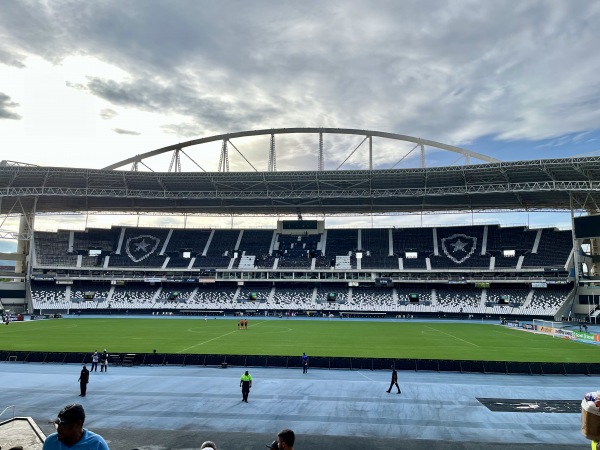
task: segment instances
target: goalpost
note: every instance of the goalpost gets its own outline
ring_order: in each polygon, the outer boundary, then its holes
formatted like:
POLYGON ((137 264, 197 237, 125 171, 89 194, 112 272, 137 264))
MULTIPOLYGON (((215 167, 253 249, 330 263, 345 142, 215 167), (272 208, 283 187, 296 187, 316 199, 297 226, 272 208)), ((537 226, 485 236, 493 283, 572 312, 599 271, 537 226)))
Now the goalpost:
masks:
POLYGON ((562 337, 564 334, 563 328, 564 328, 566 324, 562 322, 557 322, 537 319, 533 319, 533 323, 534 331, 538 333, 546 334, 554 336, 558 335, 562 337))

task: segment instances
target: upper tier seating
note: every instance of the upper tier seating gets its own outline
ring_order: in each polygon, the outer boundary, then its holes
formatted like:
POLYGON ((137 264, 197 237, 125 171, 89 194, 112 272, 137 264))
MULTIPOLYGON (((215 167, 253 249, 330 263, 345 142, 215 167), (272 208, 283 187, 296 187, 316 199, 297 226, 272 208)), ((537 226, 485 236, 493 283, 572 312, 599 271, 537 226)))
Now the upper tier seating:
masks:
POLYGON ((327 229, 327 238, 322 240, 323 235, 274 235, 274 230, 187 229, 135 228, 88 229, 84 231, 35 232, 35 252, 34 267, 53 268, 103 268, 108 255, 109 268, 173 270, 200 269, 249 269, 247 258, 243 267, 239 267, 242 256, 254 256, 253 267, 257 269, 311 269, 314 261, 316 269, 365 270, 443 271, 472 269, 482 271, 511 269, 515 270, 550 269, 564 273, 572 248, 571 232, 552 229, 532 230, 521 227, 502 228, 497 225, 479 226, 391 229, 327 229), (100 250, 101 256, 89 256, 90 249, 100 250), (514 251, 514 256, 503 256, 505 250, 514 251), (363 253, 359 265, 356 257, 357 251, 363 253))
POLYGON ((112 253, 117 247, 118 241, 120 234, 120 228, 112 228, 110 229, 87 229, 83 232, 77 231, 73 233, 73 250, 78 254, 82 255, 81 267, 102 267, 104 262, 104 255, 112 253), (89 256, 89 250, 99 250, 102 254, 95 256, 89 256))
POLYGON ((438 255, 430 254, 430 260, 432 269, 449 268, 472 268, 489 269, 490 263, 490 256, 481 254, 483 242, 484 227, 480 226, 468 226, 464 227, 436 227, 438 251, 438 255))
POLYGON ((318 244, 321 238, 320 234, 316 235, 277 235, 277 244, 278 268, 299 268, 310 269, 314 257, 320 256, 320 251, 317 250, 318 244))
POLYGON ((488 225, 487 246, 487 253, 495 258, 494 268, 516 268, 520 256, 524 255, 532 250, 536 239, 537 230, 529 230, 524 227, 508 227, 504 228, 497 225, 488 225), (515 252, 515 256, 504 256, 503 251, 511 250, 515 252))
POLYGON ((165 253, 170 257, 166 268, 187 268, 191 262, 191 258, 200 256, 205 248, 211 234, 211 230, 197 229, 174 229, 169 240, 167 248, 165 253), (190 258, 183 257, 182 251, 190 252, 190 258))
POLYGON ((408 228, 406 229, 393 229, 392 233, 394 254, 398 257, 402 259, 403 269, 426 269, 426 258, 433 253, 433 232, 431 228, 408 228), (417 258, 406 258, 406 252, 417 253, 417 258))
POLYGON ((399 269, 398 256, 396 255, 390 256, 390 229, 361 229, 361 248, 362 252, 361 269, 375 268, 390 269, 399 269))
POLYGON ((49 232, 35 232, 34 243, 35 241, 35 253, 38 265, 59 266, 76 266, 77 260, 77 255, 73 253, 68 253, 70 233, 69 231, 60 230, 55 233, 49 232))
POLYGON ((327 233, 325 256, 330 259, 335 259, 336 256, 350 256, 350 264, 352 269, 356 269, 356 261, 354 253, 358 247, 358 229, 330 229, 327 233))
POLYGON ((161 268, 165 262, 166 256, 161 255, 164 246, 169 232, 168 229, 127 228, 120 243, 120 247, 116 248, 113 254, 110 255, 109 263, 109 267, 142 267, 161 268))
POLYGON ((525 255, 523 267, 533 267, 556 268, 564 270, 564 267, 573 247, 572 234, 570 230, 562 231, 551 229, 542 229, 541 238, 538 246, 537 253, 530 252, 525 255))
POLYGON ((237 250, 238 257, 234 263, 234 267, 239 267, 242 256, 255 256, 254 265, 260 267, 271 269, 273 266, 274 258, 270 256, 270 249, 273 238, 274 230, 244 230, 239 246, 237 250))
POLYGON ((206 256, 201 255, 197 256, 194 265, 195 268, 227 268, 234 255, 235 247, 240 234, 240 230, 214 230, 211 241, 206 253, 206 256))

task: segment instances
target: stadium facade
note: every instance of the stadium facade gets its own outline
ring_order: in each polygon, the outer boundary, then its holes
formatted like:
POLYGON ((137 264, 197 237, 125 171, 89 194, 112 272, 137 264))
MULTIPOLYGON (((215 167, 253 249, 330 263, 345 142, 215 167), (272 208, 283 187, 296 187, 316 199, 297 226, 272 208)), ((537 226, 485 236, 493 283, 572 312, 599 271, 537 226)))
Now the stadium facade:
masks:
MULTIPOLYGON (((17 274, 4 274, 21 279, 25 294, 21 300, 16 285, 3 285, 2 303, 6 309, 35 312, 95 311, 194 314, 272 314, 295 313, 382 316, 429 315, 524 318, 597 318, 600 292, 595 286, 598 240, 592 223, 583 237, 571 231, 490 225, 452 227, 327 229, 321 220, 279 220, 276 229, 185 229, 114 227, 109 229, 61 230, 53 233, 34 231, 36 214, 71 212, 135 212, 226 215, 304 215, 367 214, 462 211, 517 211, 570 210, 574 224, 583 211, 592 219, 600 203, 600 157, 505 162, 430 168, 394 169, 276 172, 274 145, 271 147, 269 172, 227 172, 227 142, 239 135, 270 134, 272 143, 278 133, 305 132, 364 134, 365 140, 390 134, 348 129, 280 129, 238 133, 203 139, 224 141, 219 172, 152 172, 114 170, 129 162, 136 170, 144 158, 171 151, 175 162, 183 148, 203 142, 196 140, 141 155, 100 170, 23 165, 5 161, 0 164, 0 214, 21 214, 17 274), (582 254, 581 243, 590 243, 591 254, 582 254)), ((403 140, 459 152, 458 148, 401 135, 403 140)), ((471 152, 462 156, 483 157, 471 152)))

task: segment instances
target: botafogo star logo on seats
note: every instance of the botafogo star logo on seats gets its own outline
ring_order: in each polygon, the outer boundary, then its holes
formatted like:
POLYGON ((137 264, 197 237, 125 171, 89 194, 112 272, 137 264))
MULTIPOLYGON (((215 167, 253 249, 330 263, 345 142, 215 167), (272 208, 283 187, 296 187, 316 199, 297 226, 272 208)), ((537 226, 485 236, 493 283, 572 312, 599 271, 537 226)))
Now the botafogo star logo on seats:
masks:
POLYGON ((461 264, 474 254, 475 250, 476 250, 477 238, 463 234, 455 234, 442 240, 442 249, 444 254, 451 260, 457 264, 461 264))
POLYGON ((140 262, 146 259, 156 251, 161 240, 151 235, 140 235, 138 236, 129 238, 126 242, 125 249, 126 253, 133 262, 140 262))

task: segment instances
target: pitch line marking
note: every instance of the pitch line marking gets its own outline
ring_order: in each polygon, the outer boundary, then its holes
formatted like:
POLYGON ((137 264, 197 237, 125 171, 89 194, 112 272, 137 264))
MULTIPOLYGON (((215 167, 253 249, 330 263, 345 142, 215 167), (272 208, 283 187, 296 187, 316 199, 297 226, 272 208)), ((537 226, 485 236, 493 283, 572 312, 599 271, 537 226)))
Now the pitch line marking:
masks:
POLYGON ((433 330, 451 337, 452 338, 462 341, 470 345, 472 345, 479 348, 480 346, 471 342, 465 340, 457 337, 451 334, 436 329, 429 326, 425 326, 428 328, 433 330))
MULTIPOLYGON (((176 353, 181 353, 198 346, 203 345, 210 342, 240 331, 242 331, 238 329, 230 332, 202 342, 198 343, 186 348, 179 351, 176 353)), ((264 322, 264 321, 253 324, 249 326, 252 327, 264 322)))

